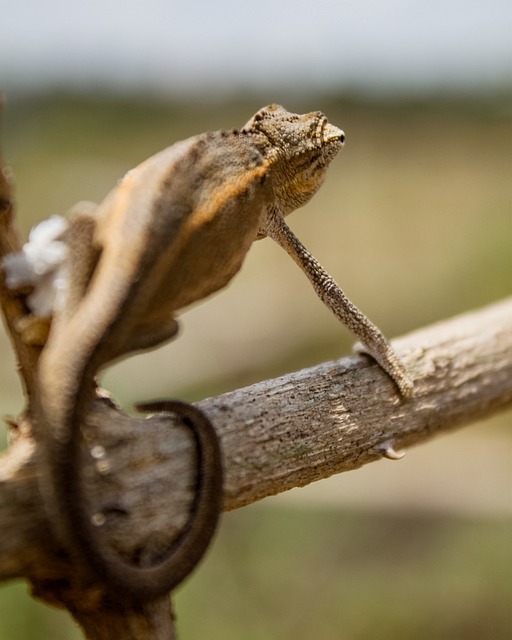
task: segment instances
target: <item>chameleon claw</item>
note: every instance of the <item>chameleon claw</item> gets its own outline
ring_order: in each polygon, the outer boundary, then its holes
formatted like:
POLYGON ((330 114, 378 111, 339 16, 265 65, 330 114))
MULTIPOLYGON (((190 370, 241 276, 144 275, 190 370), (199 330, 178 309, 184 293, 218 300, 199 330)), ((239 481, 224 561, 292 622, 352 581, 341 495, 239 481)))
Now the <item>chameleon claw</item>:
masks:
POLYGON ((393 441, 387 441, 383 443, 377 448, 382 452, 382 455, 388 459, 393 460, 398 460, 402 459, 405 455, 407 451, 396 451, 393 446, 393 441))

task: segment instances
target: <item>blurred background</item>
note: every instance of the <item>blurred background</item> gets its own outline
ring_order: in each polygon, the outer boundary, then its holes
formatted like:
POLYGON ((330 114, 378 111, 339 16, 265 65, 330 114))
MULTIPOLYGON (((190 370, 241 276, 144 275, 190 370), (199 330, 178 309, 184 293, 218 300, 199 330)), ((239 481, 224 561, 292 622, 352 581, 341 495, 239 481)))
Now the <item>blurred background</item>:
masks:
MULTIPOLYGON (((261 0, 251 5, 233 1, 95 0, 82 4, 54 0, 1 3, 0 80, 6 101, 1 146, 16 179, 19 225, 25 235, 33 224, 84 199, 101 200, 128 168, 175 141, 206 130, 239 127, 260 107, 275 101, 296 112, 321 110, 346 132, 346 145, 313 201, 288 219, 291 227, 364 312, 391 337, 506 297, 512 289, 512 5, 506 0, 415 0, 351 1, 261 0)), ((512 626, 512 443, 510 411, 409 451, 401 463, 382 461, 226 515, 214 545, 198 572, 179 590, 176 599, 180 637, 249 640, 465 639, 509 639, 512 626)), ((126 406, 137 400, 169 395, 191 401, 349 353, 353 339, 324 309, 300 271, 279 248, 266 239, 254 245, 241 272, 228 289, 183 314, 179 340, 150 354, 138 356, 108 370, 102 381, 126 406)), ((23 582, 0 587, 0 640, 75 639, 81 637, 67 615, 32 601, 23 582)), ((2 415, 19 413, 23 401, 8 340, 0 335, 2 415)))

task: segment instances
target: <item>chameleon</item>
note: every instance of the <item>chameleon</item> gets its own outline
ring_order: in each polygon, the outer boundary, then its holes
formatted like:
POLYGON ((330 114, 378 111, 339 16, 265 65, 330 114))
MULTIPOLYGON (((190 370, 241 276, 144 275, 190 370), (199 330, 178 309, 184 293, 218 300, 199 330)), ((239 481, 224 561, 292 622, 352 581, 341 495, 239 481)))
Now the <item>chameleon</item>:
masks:
POLYGON ((79 465, 80 434, 95 393, 95 376, 102 367, 132 352, 156 347, 176 336, 178 311, 224 287, 238 271, 253 241, 269 237, 283 247, 303 271, 326 306, 360 339, 366 349, 392 378, 403 396, 411 395, 413 386, 405 367, 381 332, 350 300, 286 225, 285 216, 308 202, 322 184, 329 165, 344 145, 345 134, 318 111, 297 115, 274 103, 261 109, 239 130, 207 132, 173 144, 129 171, 99 205, 84 203, 73 209, 65 236, 70 255, 66 266, 68 281, 63 303, 54 313, 48 339, 39 359, 36 426, 44 447, 39 471, 42 494, 57 533, 71 557, 85 563, 114 594, 141 602, 170 592, 198 563, 211 537, 221 508, 222 489, 220 452, 209 419, 191 406, 178 403, 148 405, 147 410, 175 412, 193 429, 200 452, 200 486, 190 522, 178 546, 160 564, 143 568, 115 553, 86 507, 79 465))

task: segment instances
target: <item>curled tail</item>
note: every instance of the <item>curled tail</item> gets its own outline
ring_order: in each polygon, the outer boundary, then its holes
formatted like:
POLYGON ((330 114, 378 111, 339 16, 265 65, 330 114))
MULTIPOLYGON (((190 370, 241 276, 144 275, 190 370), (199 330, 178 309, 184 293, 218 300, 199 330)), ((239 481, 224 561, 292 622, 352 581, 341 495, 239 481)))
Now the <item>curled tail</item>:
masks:
MULTIPOLYGON (((206 550, 215 531, 222 508, 222 490, 223 474, 220 447, 214 428, 205 414, 191 405, 176 401, 160 401, 137 406, 142 411, 172 413, 180 417, 191 430, 194 437, 198 460, 196 489, 188 521, 172 543, 163 561, 154 566, 142 567, 128 562, 113 549, 99 527, 93 521, 93 514, 87 511, 80 469, 80 452, 81 430, 76 428, 68 431, 70 435, 68 440, 52 438, 47 451, 50 478, 43 479, 43 490, 50 513, 52 524, 73 559, 90 568, 107 587, 112 597, 140 602, 160 597, 171 591, 194 569, 206 550)), ((80 401, 68 417, 72 421, 79 418, 82 410, 80 401)))
MULTIPOLYGON (((112 294, 112 288, 105 283, 90 290, 86 297, 94 302, 77 307, 68 318, 57 317, 56 329, 42 353, 39 364, 39 383, 35 399, 35 416, 36 432, 43 454, 39 477, 42 495, 49 518, 59 539, 75 561, 90 567, 107 586, 112 597, 142 601, 158 597, 172 590, 192 570, 203 554, 213 534, 221 510, 222 490, 222 466, 218 440, 209 419, 195 407, 179 402, 150 404, 145 409, 155 411, 170 411, 183 418, 194 434, 198 455, 197 489, 189 520, 183 531, 172 544, 168 555, 161 564, 151 567, 140 567, 126 561, 112 548, 87 509, 81 472, 80 455, 84 418, 90 410, 96 387, 94 378, 101 366, 117 355, 112 349, 123 343, 123 334, 130 331, 128 305, 135 298, 133 280, 114 278, 118 290, 106 300, 101 299, 103 290, 112 294), (119 300, 128 301, 125 308, 119 305, 119 300), (115 341, 108 340, 111 335, 117 336, 115 341)), ((166 338, 175 330, 175 324, 170 323, 166 338)))

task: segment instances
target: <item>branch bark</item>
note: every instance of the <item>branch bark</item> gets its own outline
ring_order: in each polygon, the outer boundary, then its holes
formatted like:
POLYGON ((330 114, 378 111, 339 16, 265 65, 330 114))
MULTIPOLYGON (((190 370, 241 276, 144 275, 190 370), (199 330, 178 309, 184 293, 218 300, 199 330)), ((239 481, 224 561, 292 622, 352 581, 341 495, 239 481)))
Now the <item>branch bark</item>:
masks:
MULTIPOLYGON (((415 396, 403 401, 386 375, 365 355, 352 356, 263 382, 197 403, 213 422, 221 442, 225 465, 224 509, 234 509, 263 498, 380 459, 391 444, 397 450, 427 440, 444 431, 467 424, 512 404, 512 299, 442 322, 393 342, 415 380, 415 396)), ((161 549, 184 522, 193 492, 194 449, 187 430, 163 415, 145 419, 128 416, 103 398, 94 403, 85 432, 87 444, 83 452, 84 473, 91 498, 91 512, 102 511, 108 516, 105 531, 119 550, 129 556, 161 549)), ((56 549, 39 502, 35 471, 36 448, 30 437, 30 422, 26 414, 13 431, 14 440, 0 467, 0 524, 4 535, 0 538, 0 579, 27 575, 38 585, 54 582, 70 571, 56 549)))

